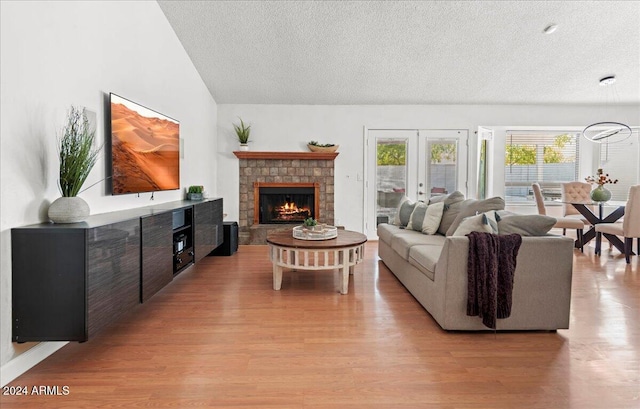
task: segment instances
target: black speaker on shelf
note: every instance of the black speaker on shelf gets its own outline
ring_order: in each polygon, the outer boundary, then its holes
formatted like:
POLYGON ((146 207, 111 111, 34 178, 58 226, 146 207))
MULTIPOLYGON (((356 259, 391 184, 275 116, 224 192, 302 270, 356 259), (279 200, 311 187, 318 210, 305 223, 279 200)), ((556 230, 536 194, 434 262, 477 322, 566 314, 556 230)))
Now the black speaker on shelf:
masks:
POLYGON ((210 255, 217 256, 230 256, 234 254, 238 249, 238 223, 234 221, 230 222, 223 222, 223 244, 211 252, 210 255))

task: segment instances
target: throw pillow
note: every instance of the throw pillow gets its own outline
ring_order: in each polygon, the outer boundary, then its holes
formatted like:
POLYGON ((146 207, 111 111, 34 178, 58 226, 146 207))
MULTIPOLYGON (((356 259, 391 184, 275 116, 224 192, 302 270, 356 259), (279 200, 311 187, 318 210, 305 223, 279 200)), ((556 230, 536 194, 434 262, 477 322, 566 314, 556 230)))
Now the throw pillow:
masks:
POLYGON ((401 200, 396 213, 394 220, 394 225, 401 226, 406 226, 409 222, 410 217, 413 211, 416 204, 415 202, 411 201, 408 197, 404 196, 401 200))
POLYGON ((497 221, 500 221, 500 219, 505 217, 507 216, 516 215, 520 215, 517 213, 515 213, 511 211, 505 210, 501 210, 496 212, 496 217, 497 221))
POLYGON ((469 199, 463 202, 463 205, 455 219, 447 230, 445 235, 452 235, 457 229, 464 218, 481 213, 483 213, 494 210, 503 210, 505 206, 504 198, 499 197, 488 198, 490 199, 481 200, 469 199))
POLYGON ((443 198, 445 199, 440 200, 441 196, 437 196, 431 199, 430 203, 444 202, 444 209, 440 224, 437 231, 439 234, 445 235, 451 225, 458 215, 464 201, 464 196, 460 191, 456 191, 443 198))
POLYGON ((428 205, 421 229, 422 233, 431 235, 436 234, 441 221, 445 205, 444 202, 439 202, 428 205))
POLYGON ((496 234, 500 233, 499 232, 498 223, 498 216, 496 211, 491 211, 483 213, 483 223, 488 225, 491 229, 491 233, 496 234))
POLYGON ((499 217, 497 223, 499 234, 518 234, 522 236, 544 236, 552 229, 556 222, 555 218, 543 215, 522 215, 512 214, 499 217))
POLYGON ((464 218, 456 230, 452 235, 455 236, 464 236, 472 232, 485 232, 494 234, 498 233, 495 212, 492 211, 464 218))
POLYGON ((427 204, 423 202, 418 202, 414 207, 414 209, 411 215, 407 224, 407 229, 417 231, 422 231, 422 226, 425 216, 427 212, 427 204))

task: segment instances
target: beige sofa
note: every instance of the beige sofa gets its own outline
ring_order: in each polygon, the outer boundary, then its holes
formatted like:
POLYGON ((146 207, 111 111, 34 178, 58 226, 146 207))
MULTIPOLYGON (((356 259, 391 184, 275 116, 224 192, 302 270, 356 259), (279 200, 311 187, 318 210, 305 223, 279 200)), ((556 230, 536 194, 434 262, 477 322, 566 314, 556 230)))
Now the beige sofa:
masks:
MULTIPOLYGON (((469 240, 466 236, 445 236, 440 234, 430 235, 388 224, 380 224, 378 228, 379 244, 379 257, 422 306, 427 310, 444 330, 489 330, 478 316, 466 316, 467 294, 467 260, 469 240)), ((574 244, 573 239, 562 236, 546 235, 535 237, 523 236, 518 256, 514 280, 512 310, 509 318, 497 320, 497 330, 548 330, 565 329, 569 327, 573 252, 574 244)))

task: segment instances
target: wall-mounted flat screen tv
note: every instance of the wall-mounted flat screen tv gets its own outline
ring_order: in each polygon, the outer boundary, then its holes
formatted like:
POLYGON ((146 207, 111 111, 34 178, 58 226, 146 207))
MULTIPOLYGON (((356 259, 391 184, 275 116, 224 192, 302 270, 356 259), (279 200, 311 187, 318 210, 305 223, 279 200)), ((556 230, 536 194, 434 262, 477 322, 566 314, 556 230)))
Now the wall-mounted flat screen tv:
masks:
POLYGON ((112 171, 112 191, 114 195, 120 194, 150 192, 168 190, 175 190, 180 188, 180 165, 179 122, 171 118, 112 93, 110 93, 110 115, 112 171))

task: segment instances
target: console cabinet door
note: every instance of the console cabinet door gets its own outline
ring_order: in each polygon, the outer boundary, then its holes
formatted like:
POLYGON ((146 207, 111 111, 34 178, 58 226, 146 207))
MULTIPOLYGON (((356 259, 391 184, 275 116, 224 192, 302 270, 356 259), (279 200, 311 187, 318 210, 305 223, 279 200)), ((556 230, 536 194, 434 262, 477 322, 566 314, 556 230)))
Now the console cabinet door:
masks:
POLYGON ((86 256, 86 229, 56 228, 26 229, 12 229, 12 342, 41 341, 87 341, 85 284, 86 256))
POLYGON ((19 342, 34 341, 86 341, 101 329, 116 321, 118 317, 140 304, 140 222, 138 218, 92 228, 84 228, 78 225, 43 225, 33 228, 12 228, 12 263, 13 341, 19 342))
POLYGON ((214 249, 218 247, 223 244, 224 239, 223 222, 223 199, 218 199, 213 201, 213 213, 214 223, 216 226, 215 230, 216 234, 216 238, 215 242, 214 249))
POLYGON ((221 244, 223 239, 222 220, 222 199, 207 201, 200 203, 194 205, 194 220, 195 232, 194 236, 195 258, 196 262, 203 258, 221 244))
POLYGON ((87 274, 87 299, 88 333, 90 337, 125 313, 130 311, 140 303, 140 219, 133 219, 95 228, 88 229, 87 248, 88 259, 87 274))
POLYGON ((141 233, 142 237, 141 246, 142 255, 141 264, 141 301, 145 302, 173 280, 173 254, 172 231, 172 212, 167 212, 159 214, 141 218, 141 233))

